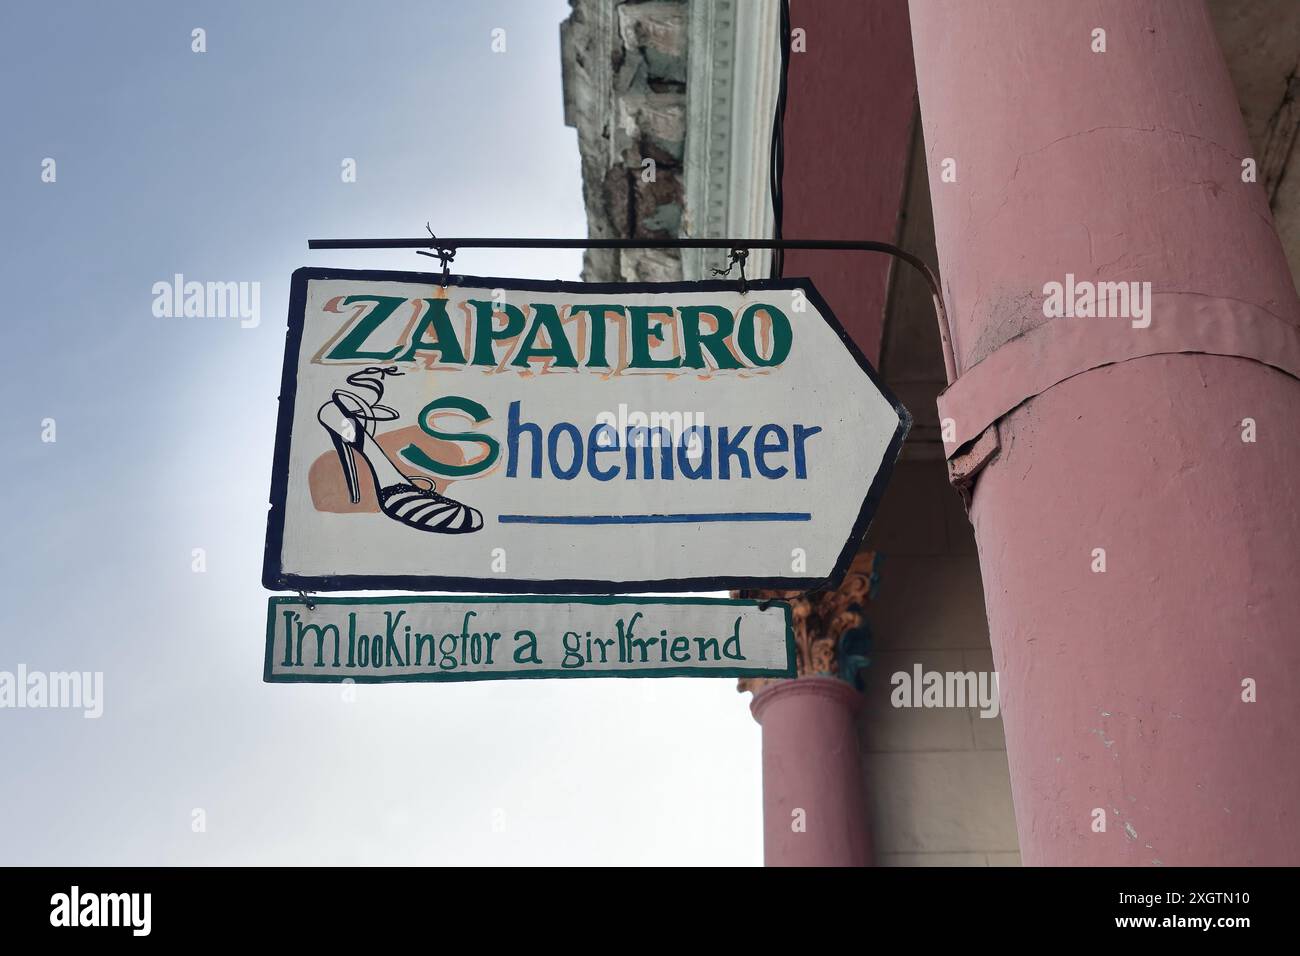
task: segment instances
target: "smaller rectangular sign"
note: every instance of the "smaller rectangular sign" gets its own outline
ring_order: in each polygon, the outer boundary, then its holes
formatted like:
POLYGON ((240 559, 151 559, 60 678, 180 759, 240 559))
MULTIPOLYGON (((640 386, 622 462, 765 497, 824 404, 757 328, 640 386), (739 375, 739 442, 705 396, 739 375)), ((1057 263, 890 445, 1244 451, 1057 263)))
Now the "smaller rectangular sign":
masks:
POLYGON ((313 597, 311 609, 301 597, 269 597, 264 681, 273 682, 357 683, 584 677, 796 677, 790 605, 781 601, 762 606, 755 600, 698 597, 544 596, 313 597))

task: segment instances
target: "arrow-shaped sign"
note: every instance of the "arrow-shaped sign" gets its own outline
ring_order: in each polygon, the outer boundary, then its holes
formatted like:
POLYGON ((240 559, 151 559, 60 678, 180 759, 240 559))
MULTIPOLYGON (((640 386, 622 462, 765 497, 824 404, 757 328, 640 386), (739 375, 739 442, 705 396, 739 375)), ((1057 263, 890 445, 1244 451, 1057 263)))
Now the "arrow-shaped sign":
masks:
POLYGON ((634 591, 812 587, 840 577, 864 535, 911 419, 883 385, 807 279, 752 282, 742 294, 734 282, 609 285, 440 276, 409 273, 301 268, 293 279, 264 575, 268 589, 384 589, 607 593, 634 591))

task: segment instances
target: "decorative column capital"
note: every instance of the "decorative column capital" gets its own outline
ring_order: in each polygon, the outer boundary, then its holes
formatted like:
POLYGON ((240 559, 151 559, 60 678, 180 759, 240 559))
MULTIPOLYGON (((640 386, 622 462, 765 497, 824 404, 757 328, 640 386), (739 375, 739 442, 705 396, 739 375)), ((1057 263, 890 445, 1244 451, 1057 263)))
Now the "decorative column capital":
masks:
MULTIPOLYGON (((736 592, 738 596, 753 599, 787 600, 792 605, 792 620, 797 653, 797 677, 836 677, 856 688, 860 687, 859 674, 869 664, 870 636, 865 613, 869 605, 876 576, 876 552, 864 551, 856 555, 838 589, 807 592, 778 590, 747 590, 736 592)), ((738 691, 757 693, 767 686, 782 681, 778 678, 751 677, 738 680, 738 691)))

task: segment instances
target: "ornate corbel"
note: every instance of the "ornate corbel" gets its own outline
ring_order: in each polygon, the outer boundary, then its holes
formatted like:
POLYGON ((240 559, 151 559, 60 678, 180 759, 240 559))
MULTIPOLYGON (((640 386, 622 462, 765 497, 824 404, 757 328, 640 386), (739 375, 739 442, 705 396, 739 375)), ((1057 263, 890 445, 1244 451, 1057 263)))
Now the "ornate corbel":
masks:
MULTIPOLYGON (((797 677, 818 676, 839 678, 860 689, 859 673, 869 664, 870 636, 866 614, 878 576, 876 572, 877 557, 875 552, 865 551, 857 553, 838 589, 807 592, 776 590, 747 590, 735 592, 738 597, 788 601, 792 607, 792 620, 797 651, 797 677)), ((757 692, 780 679, 776 678, 752 677, 738 680, 738 692, 757 692)))

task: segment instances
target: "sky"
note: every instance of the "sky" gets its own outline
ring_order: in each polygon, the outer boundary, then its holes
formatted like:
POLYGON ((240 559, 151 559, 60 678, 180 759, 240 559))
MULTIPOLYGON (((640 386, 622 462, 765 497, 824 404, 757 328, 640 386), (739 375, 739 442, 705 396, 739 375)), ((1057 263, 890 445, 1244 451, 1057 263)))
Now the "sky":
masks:
MULTIPOLYGON (((546 680, 352 686, 262 683, 267 596, 260 579, 290 272, 303 265, 412 270, 438 265, 409 251, 307 252, 307 238, 422 235, 427 220, 440 235, 585 236, 576 132, 563 124, 558 26, 569 10, 564 0, 462 2, 60 2, 7 1, 0 10, 0 213, 5 316, 0 429, 9 465, 0 479, 6 546, 0 550, 0 670, 103 672, 102 717, 87 720, 78 709, 0 709, 0 865, 203 864, 757 864, 761 862, 760 733, 732 679, 546 680), (260 282, 260 319, 155 317, 153 286, 180 273, 187 281, 260 282), (493 30, 504 30, 505 52, 492 52, 493 30), (205 30, 206 52, 193 51, 195 29, 205 30), (342 181, 347 159, 355 160, 356 182, 342 181)), ((463 250, 455 269, 478 275, 578 279, 580 251, 463 250)))

